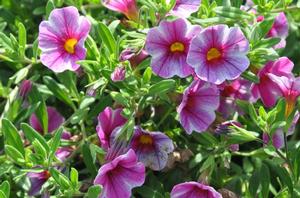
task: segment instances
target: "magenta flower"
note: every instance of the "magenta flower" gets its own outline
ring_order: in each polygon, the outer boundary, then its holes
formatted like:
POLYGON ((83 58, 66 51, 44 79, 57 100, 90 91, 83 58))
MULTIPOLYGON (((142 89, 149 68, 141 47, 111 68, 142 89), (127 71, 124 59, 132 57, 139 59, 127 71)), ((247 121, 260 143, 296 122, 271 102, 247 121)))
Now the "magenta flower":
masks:
POLYGON ((135 0, 102 0, 102 4, 107 8, 114 11, 122 13, 129 19, 134 21, 138 21, 139 17, 139 11, 137 7, 136 2, 135 0))
POLYGON ((145 50, 152 56, 151 65, 153 72, 159 76, 165 78, 169 78, 177 74, 180 77, 185 77, 193 73, 193 70, 190 65, 187 64, 186 59, 191 39, 198 33, 200 32, 201 28, 198 26, 193 26, 187 21, 181 18, 179 18, 173 21, 162 21, 158 27, 151 28, 148 33, 146 40, 145 50))
POLYGON ((261 98, 262 101, 266 107, 271 107, 275 105, 278 98, 281 94, 281 92, 276 83, 271 79, 270 80, 269 74, 273 74, 277 76, 285 76, 289 77, 291 74, 294 65, 292 61, 291 61, 286 57, 282 57, 277 60, 273 62, 271 61, 269 62, 259 71, 258 76, 260 79, 260 83, 256 84, 253 85, 251 89, 252 89, 252 93, 255 98, 261 98))
POLYGON ((125 198, 129 198, 131 195, 131 190, 136 187, 143 185, 145 178, 145 167, 142 163, 137 161, 137 158, 134 151, 130 149, 126 154, 119 156, 112 161, 105 164, 99 169, 98 174, 94 180, 94 184, 99 184, 103 186, 103 190, 99 198, 118 198, 120 197, 125 198))
POLYGON ((284 76, 279 76, 281 77, 272 74, 268 74, 268 75, 273 82, 277 84, 280 89, 281 92, 286 101, 285 116, 287 118, 293 112, 297 99, 300 94, 300 77, 296 78, 295 78, 292 76, 288 77, 284 76))
POLYGON ((113 108, 107 107, 98 115, 98 124, 96 128, 97 133, 100 141, 101 143, 101 147, 105 149, 108 149, 110 146, 110 137, 114 129, 125 124, 127 120, 121 115, 122 109, 120 108, 115 110, 111 109, 113 108))
POLYGON ((135 68, 137 66, 144 60, 149 56, 147 52, 145 50, 141 50, 137 55, 137 52, 133 49, 128 49, 130 48, 123 50, 120 55, 119 60, 121 62, 128 60, 130 63, 131 67, 135 68))
POLYGON ((198 11, 199 8, 201 3, 201 0, 176 0, 176 3, 174 7, 170 12, 170 14, 171 14, 178 17, 187 18, 193 13, 198 11))
POLYGON ((285 40, 288 35, 289 26, 288 23, 287 19, 284 13, 282 12, 275 17, 274 23, 272 27, 269 31, 267 35, 267 37, 276 37, 281 38, 281 40, 278 44, 274 46, 275 49, 282 48, 284 48, 286 44, 286 40, 285 40))
POLYGON ((84 47, 84 43, 89 33, 91 25, 89 21, 84 17, 79 15, 77 8, 71 6, 59 9, 55 9, 50 13, 49 20, 41 22, 39 29, 39 34, 38 38, 39 42, 39 47, 42 51, 41 56, 41 62, 50 69, 55 72, 62 72, 66 70, 76 71, 80 66, 75 62, 85 59, 86 55, 86 48, 84 47))
POLYGON ((30 180, 31 184, 31 186, 28 193, 29 196, 34 196, 38 195, 41 189, 45 182, 49 179, 50 175, 50 173, 49 172, 45 170, 46 171, 38 172, 39 173, 33 172, 29 172, 27 175, 30 180))
POLYGON ((212 187, 196 182, 186 182, 184 183, 178 184, 175 186, 173 188, 171 192, 171 198, 222 198, 222 195, 219 193, 212 187))
POLYGON ((156 171, 161 170, 166 166, 169 152, 170 154, 174 149, 174 147, 171 139, 167 136, 161 132, 150 132, 143 130, 140 126, 136 126, 134 130, 134 134, 131 143, 130 147, 134 150, 137 156, 139 161, 143 163, 146 166, 156 171))
POLYGON ((111 80, 114 82, 123 81, 125 78, 126 71, 125 67, 121 66, 120 67, 116 67, 112 74, 111 75, 111 80))
POLYGON ((31 91, 32 87, 32 82, 29 80, 26 80, 22 81, 22 82, 20 86, 19 92, 19 96, 23 98, 24 100, 30 91, 31 91))
POLYGON ((214 120, 215 118, 215 113, 214 111, 218 108, 219 104, 219 91, 217 87, 213 84, 208 83, 200 80, 195 80, 184 92, 182 101, 180 105, 177 110, 179 114, 180 123, 188 134, 190 134, 194 131, 200 132, 205 131, 214 120))
POLYGON ((193 38, 188 54, 187 59, 188 64, 192 66, 195 70, 195 72, 200 79, 216 84, 220 84, 226 80, 232 80, 238 78, 248 67, 250 63, 248 58, 246 56, 249 50, 249 43, 242 32, 238 27, 232 27, 230 28, 226 25, 216 25, 203 29, 198 35, 193 38))

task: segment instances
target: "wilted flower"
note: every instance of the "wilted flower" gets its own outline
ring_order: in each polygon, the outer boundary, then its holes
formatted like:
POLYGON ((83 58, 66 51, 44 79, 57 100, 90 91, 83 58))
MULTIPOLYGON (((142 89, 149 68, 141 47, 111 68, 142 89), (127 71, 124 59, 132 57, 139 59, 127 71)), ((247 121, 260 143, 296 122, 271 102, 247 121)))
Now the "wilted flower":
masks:
POLYGON ((216 85, 199 80, 194 80, 192 83, 184 92, 183 98, 181 103, 177 110, 181 124, 188 134, 190 134, 194 131, 200 132, 205 131, 214 120, 215 118, 215 113, 214 111, 218 108, 219 104, 219 91, 216 85))
POLYGON ((94 180, 94 184, 99 184, 103 186, 103 190, 99 198, 118 198, 120 197, 125 198, 129 198, 131 195, 131 190, 136 187, 140 186, 144 183, 145 179, 145 167, 142 163, 137 161, 136 155, 134 151, 130 149, 126 154, 119 156, 112 161, 105 164, 99 169, 98 174, 94 180))
POLYGON ((138 21, 139 15, 139 11, 136 4, 136 0, 102 0, 102 4, 107 8, 114 11, 122 13, 129 19, 134 21, 138 21))
POLYGON ((38 195, 41 189, 45 182, 49 179, 50 175, 50 174, 47 170, 40 172, 29 172, 27 175, 30 180, 31 184, 30 191, 29 189, 28 195, 30 196, 34 196, 38 195))
POLYGON ((169 137, 164 134, 160 132, 150 132, 143 130, 140 126, 136 126, 134 130, 134 134, 131 142, 131 146, 130 146, 136 153, 139 161, 142 162, 145 166, 149 167, 154 170, 162 170, 166 165, 168 158, 168 154, 174 150, 174 147, 172 141, 169 137))
POLYGON ((108 107, 106 107, 98 116, 98 124, 96 128, 97 133, 100 141, 101 143, 101 147, 105 149, 108 149, 110 146, 110 137, 114 129, 125 124, 127 120, 121 115, 122 109, 120 108, 113 110, 112 108, 108 107))
POLYGON ((196 182, 187 182, 179 184, 178 184, 175 186, 173 188, 171 192, 171 198, 222 198, 221 194, 214 189, 213 187, 203 184, 196 182))
POLYGON ((269 74, 273 74, 277 76, 285 76, 289 77, 294 66, 293 62, 291 61, 286 57, 282 57, 277 60, 273 62, 273 61, 268 62, 263 68, 259 71, 258 76, 260 78, 260 82, 257 84, 253 84, 252 88, 252 93, 255 99, 256 98, 261 98, 262 101, 266 107, 271 107, 275 105, 278 98, 281 94, 281 92, 276 82, 274 82, 271 78, 270 80, 269 74))
POLYGON ((156 27, 150 29, 147 35, 145 48, 148 53, 152 56, 151 65, 153 72, 159 76, 165 78, 169 78, 176 75, 180 77, 185 77, 193 73, 191 66, 187 64, 186 59, 190 44, 191 39, 198 33, 200 32, 201 28, 198 26, 193 26, 187 21, 181 18, 179 18, 173 21, 163 21, 156 27))
POLYGON ((188 18, 192 13, 197 12, 200 6, 201 2, 201 0, 176 0, 176 3, 174 7, 169 13, 175 16, 186 18, 188 18))
POLYGON ((226 80, 232 80, 238 78, 248 67, 250 63, 246 55, 247 55, 249 48, 249 43, 242 32, 239 27, 232 27, 230 28, 226 25, 216 25, 203 29, 198 35, 193 38, 188 54, 187 59, 188 64, 192 66, 195 70, 195 72, 200 79, 216 84, 220 84, 226 80))
POLYGON ((135 50, 133 49, 126 49, 122 51, 120 55, 119 60, 121 62, 128 60, 129 61, 131 66, 134 68, 137 66, 144 60, 149 56, 147 52, 144 50, 142 50, 137 54, 135 50))
POLYGON ((114 82, 123 81, 125 78, 126 71, 125 67, 121 66, 120 67, 116 67, 112 74, 111 75, 111 80, 114 82))
POLYGON ((89 33, 91 25, 89 21, 84 17, 79 15, 77 8, 71 6, 66 8, 55 9, 50 13, 49 20, 41 22, 39 29, 39 34, 38 38, 39 42, 39 47, 42 51, 41 56, 41 62, 50 69, 55 72, 62 72, 66 70, 76 71, 80 66, 75 62, 85 59, 86 55, 86 48, 84 47, 84 43, 89 33))
MULTIPOLYGON (((215 133, 219 135, 223 134, 225 135, 230 133, 231 132, 231 128, 229 127, 234 126, 242 127, 242 126, 239 122, 232 120, 228 120, 230 121, 226 121, 218 125, 215 131, 215 133)), ((230 151, 235 152, 239 150, 239 144, 233 144, 229 145, 229 150, 232 150, 230 151)))
POLYGON ((26 80, 22 81, 22 82, 20 86, 19 92, 19 96, 23 98, 24 100, 25 98, 31 90, 32 86, 32 82, 29 80, 26 80))
POLYGON ((276 83, 280 89, 281 92, 286 101, 285 116, 287 118, 293 112, 297 99, 300 94, 300 77, 295 78, 292 76, 288 77, 284 76, 279 76, 281 77, 272 74, 268 74, 268 75, 272 81, 276 83))

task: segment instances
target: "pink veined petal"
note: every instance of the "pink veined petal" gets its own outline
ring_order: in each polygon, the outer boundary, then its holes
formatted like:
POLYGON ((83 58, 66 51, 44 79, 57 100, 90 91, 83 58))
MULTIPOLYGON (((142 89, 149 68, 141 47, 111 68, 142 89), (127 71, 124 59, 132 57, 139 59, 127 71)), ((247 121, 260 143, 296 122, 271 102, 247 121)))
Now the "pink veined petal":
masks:
POLYGON ((170 12, 171 14, 176 16, 185 18, 189 17, 192 13, 197 12, 200 6, 201 0, 177 0, 175 5, 173 9, 170 12))
POLYGON ((164 33, 166 40, 170 41, 170 43, 172 43, 178 41, 185 41, 186 39, 186 32, 188 31, 187 27, 191 25, 190 24, 187 20, 180 18, 176 19, 178 20, 170 21, 163 21, 161 22, 159 27, 161 32, 164 33))
POLYGON ((268 74, 268 77, 274 82, 278 85, 283 95, 285 95, 290 90, 291 86, 291 82, 288 77, 282 76, 281 77, 271 74, 272 73, 268 74))
POLYGON ((274 62, 273 63, 272 69, 272 73, 279 76, 282 75, 287 75, 288 73, 288 75, 292 72, 294 65, 294 64, 289 58, 285 57, 282 57, 280 58, 274 62))
POLYGON ((280 89, 278 89, 278 86, 271 80, 267 78, 268 79, 264 79, 259 85, 257 85, 259 89, 259 93, 261 97, 262 101, 266 107, 271 107, 275 105, 278 98, 281 94, 280 89))
POLYGON ((171 192, 171 198, 201 198, 222 198, 222 195, 219 193, 213 188, 209 186, 196 182, 186 182, 184 183, 178 184, 175 186, 173 188, 171 192))
POLYGON ((63 39, 63 35, 59 34, 61 33, 56 32, 54 32, 58 30, 53 30, 52 28, 47 21, 42 21, 39 27, 39 38, 38 36, 39 44, 39 48, 44 52, 56 50, 61 50, 63 46, 64 42, 63 39))

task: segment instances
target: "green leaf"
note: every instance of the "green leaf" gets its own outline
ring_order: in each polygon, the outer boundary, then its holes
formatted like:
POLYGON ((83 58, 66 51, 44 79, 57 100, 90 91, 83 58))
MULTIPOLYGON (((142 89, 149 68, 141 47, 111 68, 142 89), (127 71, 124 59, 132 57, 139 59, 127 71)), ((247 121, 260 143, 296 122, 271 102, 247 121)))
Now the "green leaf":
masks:
POLYGON ((219 6, 214 9, 218 16, 234 19, 241 19, 252 20, 253 18, 254 17, 250 14, 246 12, 241 10, 240 8, 230 7, 229 6, 227 7, 219 6))
POLYGON ((45 76, 43 79, 45 83, 48 88, 54 95, 56 97, 60 100, 64 102, 68 105, 72 107, 73 109, 77 109, 76 108, 74 104, 70 98, 68 94, 68 92, 65 87, 56 82, 55 80, 48 76, 45 76))
POLYGON ((283 167, 277 166, 279 165, 274 165, 273 169, 272 170, 276 172, 280 179, 283 184, 288 187, 290 194, 292 194, 293 190, 293 183, 291 179, 291 177, 287 170, 283 167))
POLYGON ((20 32, 18 32, 19 48, 19 53, 21 57, 24 57, 25 56, 25 52, 27 40, 26 29, 24 25, 20 22, 16 25, 18 26, 18 31, 20 32))
POLYGON ((27 67, 25 67, 21 69, 17 72, 11 77, 9 78, 12 82, 13 81, 14 84, 18 84, 20 82, 24 79, 25 79, 29 71, 29 68, 27 67))
POLYGON ((23 157, 25 156, 25 151, 24 149, 22 140, 20 135, 18 131, 12 123, 8 120, 4 118, 2 121, 2 131, 4 135, 6 144, 7 144, 13 147, 20 152, 23 157))
POLYGON ((23 155, 14 147, 9 145, 5 145, 5 153, 11 158, 18 164, 22 165, 25 164, 26 161, 25 160, 23 155))
POLYGON ((48 153, 50 149, 46 141, 43 136, 42 136, 29 125, 27 123, 23 123, 22 122, 21 127, 27 139, 32 143, 36 140, 39 141, 39 142, 44 148, 48 153))
POLYGON ((251 197, 256 197, 258 188, 260 183, 259 180, 260 182, 260 171, 258 170, 256 170, 252 175, 249 180, 249 191, 251 195, 251 197))
POLYGON ((256 76, 258 75, 256 75, 250 71, 246 71, 242 73, 242 77, 254 83, 259 83, 260 81, 258 77, 256 76))
POLYGON ((74 189, 78 188, 78 172, 75 168, 71 168, 70 175, 70 180, 74 189))
POLYGON ((258 116, 255 109, 254 105, 251 103, 249 103, 248 108, 250 117, 256 124, 258 121, 258 116))
POLYGON ((215 163, 215 161, 214 156, 210 155, 210 157, 209 155, 207 159, 206 159, 201 167, 200 172, 204 172, 203 171, 212 167, 214 167, 215 163))
POLYGON ((69 190, 71 187, 71 183, 69 179, 63 174, 57 170, 53 168, 51 168, 49 172, 50 172, 51 175, 56 182, 60 187, 63 190, 69 190))
POLYGON ((101 38, 102 41, 109 51, 109 52, 113 54, 116 53, 116 49, 117 47, 115 39, 107 26, 103 23, 102 22, 98 22, 98 24, 96 30, 98 34, 98 38, 101 38))
POLYGON ((143 79, 143 83, 146 84, 150 82, 152 74, 152 70, 151 67, 147 67, 145 71, 144 70, 143 79))
POLYGON ((175 89, 175 80, 169 79, 167 80, 163 80, 153 85, 149 88, 149 93, 150 95, 157 94, 161 94, 166 93, 170 91, 175 89))
POLYGON ((102 190, 102 187, 99 185, 93 185, 95 186, 91 186, 88 190, 87 197, 90 198, 98 198, 102 190))
POLYGON ((273 20, 263 20, 263 21, 256 24, 251 34, 251 38, 250 41, 260 42, 261 39, 265 37, 271 28, 274 22, 274 18, 273 20))
POLYGON ((121 93, 112 91, 111 93, 110 91, 110 94, 115 101, 125 106, 128 106, 129 104, 129 103, 128 99, 124 97, 121 93))
POLYGON ((46 18, 47 20, 52 10, 55 9, 55 3, 54 5, 53 0, 48 0, 47 4, 46 5, 46 18))
POLYGON ((46 150, 40 142, 37 139, 33 141, 32 144, 32 145, 34 149, 34 154, 37 155, 38 158, 42 160, 41 161, 40 163, 43 164, 44 164, 44 163, 47 158, 48 154, 46 150))
POLYGON ((5 33, 0 32, 0 45, 4 47, 6 49, 12 51, 14 50, 14 48, 9 37, 4 34, 5 33))
POLYGON ((0 198, 8 198, 2 190, 0 190, 0 198))
POLYGON ((10 197, 10 185, 8 181, 6 181, 2 182, 2 184, 0 186, 0 190, 8 197, 10 197))
POLYGON ((86 166, 91 174, 93 178, 97 175, 97 169, 95 165, 95 162, 92 157, 91 152, 89 148, 89 144, 87 143, 85 143, 82 147, 82 149, 83 159, 86 166))
POLYGON ((270 175, 269 168, 264 164, 262 164, 260 171, 260 175, 262 188, 261 193, 262 191, 262 197, 269 197, 269 191, 270 179, 270 175))
POLYGON ((54 136, 51 140, 49 147, 50 145, 49 163, 50 161, 49 165, 50 164, 54 156, 56 151, 60 144, 61 140, 61 136, 63 132, 63 128, 61 127, 55 131, 54 136))

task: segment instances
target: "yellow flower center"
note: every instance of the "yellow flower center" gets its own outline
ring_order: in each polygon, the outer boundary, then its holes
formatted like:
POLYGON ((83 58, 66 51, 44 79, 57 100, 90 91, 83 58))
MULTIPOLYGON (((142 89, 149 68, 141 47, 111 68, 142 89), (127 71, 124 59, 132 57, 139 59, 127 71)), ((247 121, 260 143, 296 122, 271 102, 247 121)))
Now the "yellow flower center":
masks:
POLYGON ((184 45, 180 42, 177 42, 173 43, 170 47, 171 52, 183 52, 185 49, 184 45))
POLYGON ((77 40, 77 39, 72 38, 67 40, 66 41, 64 45, 64 49, 70 54, 74 54, 75 52, 75 47, 78 41, 77 40))
POLYGON ((140 143, 143 144, 152 144, 153 141, 151 136, 149 135, 141 135, 139 139, 140 143))
POLYGON ((211 48, 207 53, 207 60, 209 61, 217 59, 221 57, 221 54, 219 50, 215 48, 211 48))

